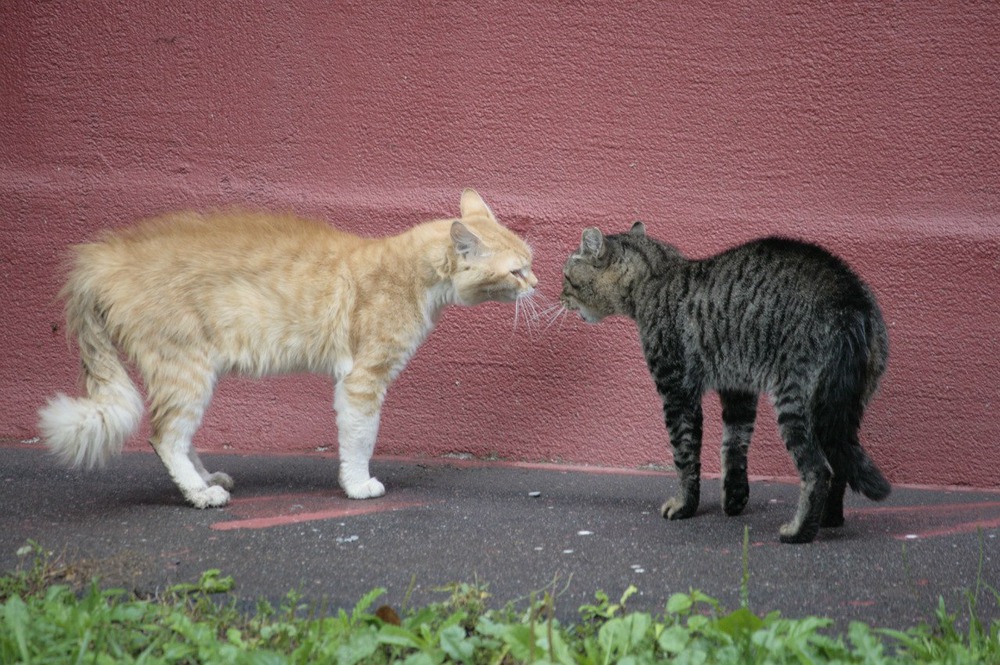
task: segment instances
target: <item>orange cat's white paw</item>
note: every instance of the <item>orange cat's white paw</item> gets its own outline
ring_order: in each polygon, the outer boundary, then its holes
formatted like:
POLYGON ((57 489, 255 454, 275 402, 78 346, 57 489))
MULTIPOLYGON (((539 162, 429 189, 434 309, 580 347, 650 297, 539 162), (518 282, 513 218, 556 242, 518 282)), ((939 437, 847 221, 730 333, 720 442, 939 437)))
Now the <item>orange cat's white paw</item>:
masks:
POLYGON ((187 500, 196 507, 202 509, 207 508, 224 506, 229 502, 230 494, 227 490, 220 486, 216 485, 202 489, 193 490, 185 493, 187 500))
POLYGON ((348 497, 352 499, 363 499, 379 497, 385 495, 385 486, 379 481, 373 477, 361 483, 345 486, 344 489, 348 497))

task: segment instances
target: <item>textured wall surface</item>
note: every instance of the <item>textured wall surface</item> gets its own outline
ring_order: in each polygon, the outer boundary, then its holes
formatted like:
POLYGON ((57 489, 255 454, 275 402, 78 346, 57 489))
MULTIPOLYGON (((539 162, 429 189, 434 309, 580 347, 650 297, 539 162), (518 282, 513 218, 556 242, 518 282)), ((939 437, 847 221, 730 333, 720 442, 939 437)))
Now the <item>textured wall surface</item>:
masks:
MULTIPOLYGON (((307 0, 226 3, 166 1, 43 3, 14 0, 0 16, 0 277, 0 437, 21 441, 35 437, 35 412, 49 394, 74 387, 78 361, 61 328, 58 265, 66 245, 165 210, 233 204, 296 211, 362 234, 390 234, 431 217, 456 214, 461 188, 475 186, 505 223, 533 243, 542 292, 552 301, 558 295, 561 263, 587 224, 622 231, 636 219, 692 256, 704 256, 761 234, 782 233, 821 242, 840 254, 868 280, 881 300, 891 332, 891 365, 861 433, 872 455, 894 482, 1000 485, 998 333, 1000 326, 1000 13, 991 5, 927 2, 808 5, 780 2, 441 3, 418 0, 390 4, 307 0)), ((634 326, 624 319, 590 327, 569 317, 540 332, 514 326, 512 306, 451 309, 389 393, 377 453, 433 456, 452 454, 629 466, 671 463, 657 397, 643 365, 634 326)), ((196 441, 204 449, 305 451, 335 444, 331 381, 321 377, 295 376, 260 380, 224 379, 196 441)), ((750 469, 757 475, 794 473, 766 406, 761 409, 750 469)), ((718 469, 719 411, 715 395, 706 396, 705 470, 718 469)))

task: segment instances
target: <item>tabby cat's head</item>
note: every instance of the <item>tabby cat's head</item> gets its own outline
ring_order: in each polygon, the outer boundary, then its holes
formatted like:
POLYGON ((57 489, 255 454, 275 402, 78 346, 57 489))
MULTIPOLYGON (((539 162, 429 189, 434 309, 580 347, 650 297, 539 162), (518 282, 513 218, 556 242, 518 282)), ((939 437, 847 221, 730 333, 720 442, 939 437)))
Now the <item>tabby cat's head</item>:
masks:
POLYGON ((515 234, 498 223, 490 209, 475 191, 468 189, 463 192, 461 203, 461 219, 452 222, 450 234, 455 251, 455 261, 452 278, 452 283, 461 304, 473 305, 488 301, 510 302, 529 296, 533 293, 538 281, 532 271, 532 254, 528 245, 515 234))
POLYGON ((563 269, 563 286, 559 301, 566 309, 578 312, 582 319, 590 323, 596 323, 606 317, 618 314, 628 314, 621 309, 624 298, 623 289, 628 281, 629 262, 623 258, 622 243, 631 240, 645 239, 645 227, 638 221, 627 234, 604 236, 598 228, 588 228, 583 231, 580 247, 568 257, 563 269))

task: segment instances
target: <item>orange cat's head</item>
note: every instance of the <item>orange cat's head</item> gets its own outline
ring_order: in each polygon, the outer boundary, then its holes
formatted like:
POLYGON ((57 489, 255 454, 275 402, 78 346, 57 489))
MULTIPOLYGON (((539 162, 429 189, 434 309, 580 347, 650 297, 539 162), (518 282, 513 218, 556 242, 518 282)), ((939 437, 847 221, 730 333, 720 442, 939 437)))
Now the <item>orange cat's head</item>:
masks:
POLYGON ((498 223, 492 212, 479 195, 473 189, 465 189, 461 201, 461 220, 454 221, 451 226, 451 237, 456 254, 452 282, 459 300, 462 304, 473 305, 488 301, 511 302, 533 294, 538 281, 531 269, 532 253, 528 245, 515 234, 498 223))

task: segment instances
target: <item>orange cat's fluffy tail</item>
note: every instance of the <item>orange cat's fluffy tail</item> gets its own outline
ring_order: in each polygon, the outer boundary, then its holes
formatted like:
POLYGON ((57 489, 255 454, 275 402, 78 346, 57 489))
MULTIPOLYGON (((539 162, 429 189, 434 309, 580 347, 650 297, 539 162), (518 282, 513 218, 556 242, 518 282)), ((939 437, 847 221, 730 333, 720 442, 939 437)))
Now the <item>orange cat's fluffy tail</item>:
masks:
POLYGON ((80 349, 85 397, 72 398, 60 393, 50 400, 39 412, 39 428, 45 443, 62 462, 73 467, 91 468, 104 465, 110 457, 120 454, 125 441, 137 428, 143 411, 143 400, 122 363, 105 326, 102 311, 95 297, 79 284, 79 280, 72 278, 63 294, 67 296, 66 311, 69 331, 76 334, 80 349))

